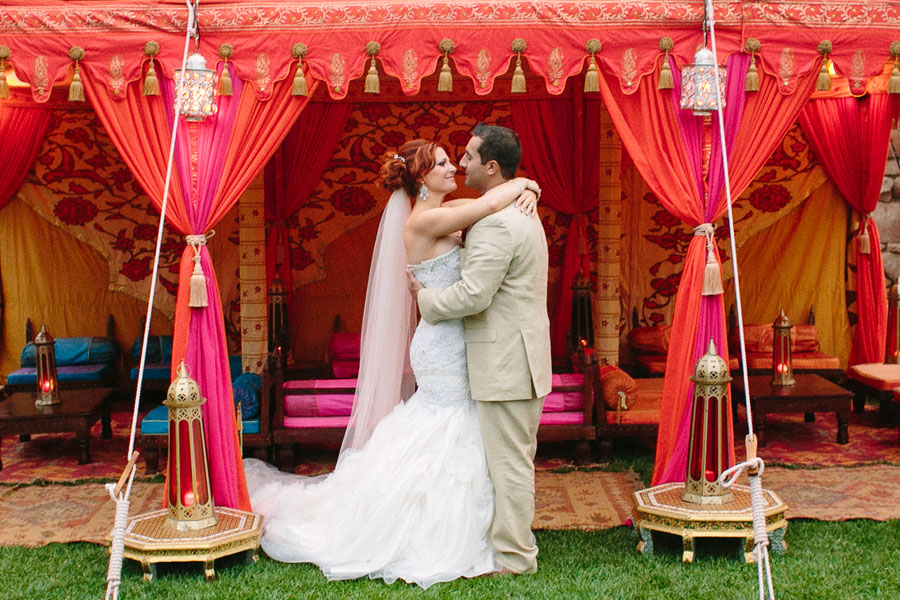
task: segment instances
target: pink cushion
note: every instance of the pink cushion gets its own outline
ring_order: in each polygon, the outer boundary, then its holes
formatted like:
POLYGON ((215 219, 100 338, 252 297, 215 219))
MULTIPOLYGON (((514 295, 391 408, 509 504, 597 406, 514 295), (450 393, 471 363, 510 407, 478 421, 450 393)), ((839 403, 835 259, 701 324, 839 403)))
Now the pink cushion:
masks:
POLYGON ((285 417, 284 422, 284 427, 293 429, 310 428, 346 428, 349 421, 349 416, 337 417, 285 417))
POLYGON ((300 394, 284 396, 284 413, 286 417, 312 417, 349 416, 351 411, 354 398, 353 394, 300 394))
POLYGON ((583 393, 579 389, 578 391, 556 392, 551 391, 545 398, 543 409, 543 414, 552 413, 561 413, 571 411, 583 411, 583 393))
POLYGON ((285 381, 283 385, 284 390, 288 393, 293 390, 324 390, 347 389, 351 390, 355 389, 357 380, 353 378, 344 378, 342 379, 324 379, 302 380, 293 380, 285 381))
POLYGON ((361 338, 360 333, 337 332, 332 334, 329 344, 328 352, 331 360, 354 360, 358 361, 360 357, 360 342, 361 338))
POLYGON ((359 370, 359 360, 332 360, 332 373, 335 378, 354 378, 358 376, 359 370))
POLYGON ((544 412, 541 417, 540 421, 540 425, 565 425, 582 424, 584 416, 583 412, 560 412, 550 413, 544 412))
POLYGON ((560 374, 552 374, 552 387, 571 386, 582 386, 584 381, 584 375, 580 373, 564 373, 560 374))

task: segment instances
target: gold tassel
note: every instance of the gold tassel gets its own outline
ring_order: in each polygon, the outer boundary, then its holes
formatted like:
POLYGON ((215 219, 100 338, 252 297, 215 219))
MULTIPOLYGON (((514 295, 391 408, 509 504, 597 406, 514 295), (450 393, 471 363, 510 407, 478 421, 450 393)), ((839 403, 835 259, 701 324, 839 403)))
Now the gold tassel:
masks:
POLYGON ((452 72, 449 63, 449 57, 448 53, 444 53, 442 67, 440 72, 438 86, 437 90, 440 92, 452 92, 453 87, 452 80, 452 72))
POLYGON ((511 93, 526 93, 526 82, 524 72, 521 65, 521 55, 517 54, 516 65, 511 84, 511 93))
POLYGON ((589 64, 585 75, 584 92, 599 92, 599 74, 595 59, 592 54, 589 58, 589 64))
POLYGON ((6 79, 5 71, 6 67, 5 62, 6 61, 0 60, 0 99, 8 99, 10 96, 10 90, 6 79))
POLYGON ((724 293, 720 267, 716 259, 713 247, 712 237, 707 237, 707 261, 705 266, 704 277, 702 292, 703 296, 719 295, 724 293))
POLYGON ((745 92, 759 92, 759 77, 754 54, 751 54, 750 62, 745 80, 745 92))
POLYGON ((200 261, 199 251, 193 258, 194 266, 192 274, 190 278, 190 286, 189 307, 204 307, 208 306, 208 298, 206 284, 206 279, 203 272, 200 261))
POLYGON ((380 93, 380 85, 375 57, 380 51, 380 43, 373 41, 371 41, 366 44, 366 52, 371 58, 371 64, 365 79, 364 89, 364 93, 369 93, 376 94, 380 93))
POLYGON ((308 96, 307 84, 302 63, 303 58, 307 53, 307 47, 302 43, 295 43, 292 47, 291 53, 293 57, 297 59, 297 67, 293 78, 291 96, 308 96))
POLYGON ((160 96, 160 89, 158 80, 153 63, 153 59, 151 59, 149 65, 145 78, 143 88, 143 96, 160 96))
POLYGON ((898 61, 899 60, 895 59, 893 68, 889 79, 888 94, 900 94, 900 68, 898 68, 898 61))
POLYGON ((219 83, 219 94, 222 96, 233 96, 233 86, 228 67, 227 58, 224 64, 219 83))
POLYGON ((661 63, 658 85, 658 90, 668 90, 674 88, 674 81, 668 59, 668 53, 666 53, 663 58, 662 65, 661 63))
POLYGON ((871 249, 870 238, 867 231, 868 230, 864 230, 858 234, 859 250, 860 254, 871 254, 871 249))
POLYGON ((823 59, 822 65, 817 80, 816 91, 829 91, 831 88, 831 78, 828 69, 828 60, 827 57, 823 59))
POLYGON ((71 102, 85 102, 84 88, 79 71, 78 66, 76 61, 72 82, 70 84, 68 100, 71 102))

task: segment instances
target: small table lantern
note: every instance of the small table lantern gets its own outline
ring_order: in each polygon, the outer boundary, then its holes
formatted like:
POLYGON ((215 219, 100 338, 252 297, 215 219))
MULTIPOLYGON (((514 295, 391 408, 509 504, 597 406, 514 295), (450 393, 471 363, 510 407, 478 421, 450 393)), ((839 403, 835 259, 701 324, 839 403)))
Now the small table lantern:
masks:
POLYGON ((268 351, 271 353, 277 349, 281 350, 282 355, 286 354, 290 344, 290 337, 288 313, 288 291, 277 270, 273 279, 267 290, 268 302, 268 351))
POLYGON ((715 343, 711 338, 707 352, 697 362, 692 380, 695 384, 691 415, 687 465, 684 490, 682 496, 683 501, 698 504, 725 504, 732 500, 732 492, 718 483, 718 476, 730 467, 728 447, 728 420, 732 417, 728 395, 728 385, 731 380, 726 362, 718 355, 715 343))
POLYGON ((35 348, 36 356, 37 386, 38 390, 35 406, 49 406, 61 403, 58 387, 58 378, 55 360, 54 340, 44 323, 33 341, 35 348))
POLYGON ((793 377, 791 354, 791 331, 792 325, 788 318, 782 309, 779 315, 773 323, 773 364, 772 362, 773 374, 772 385, 792 385, 796 382, 793 377))
POLYGON ((201 408, 205 401, 195 380, 188 376, 186 366, 183 359, 177 369, 177 376, 168 389, 165 405, 169 408, 168 459, 169 471, 167 480, 168 490, 168 523, 181 531, 207 528, 216 525, 217 521, 213 502, 210 491, 209 474, 201 408))

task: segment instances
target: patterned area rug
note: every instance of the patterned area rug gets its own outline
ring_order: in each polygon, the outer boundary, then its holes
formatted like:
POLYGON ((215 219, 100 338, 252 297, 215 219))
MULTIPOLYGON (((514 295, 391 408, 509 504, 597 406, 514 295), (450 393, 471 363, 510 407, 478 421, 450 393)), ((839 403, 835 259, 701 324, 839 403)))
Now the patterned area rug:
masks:
MULTIPOLYGON (((115 508, 103 484, 88 484, 78 485, 43 485, 0 488, 0 546, 19 546, 34 547, 56 542, 84 542, 103 543, 113 525, 115 508)), ((566 474, 539 472, 536 483, 536 514, 534 524, 535 529, 568 529, 597 530, 623 525, 630 516, 632 491, 639 486, 634 473, 588 472, 574 471, 566 474)), ((132 486, 131 515, 152 511, 161 507, 164 489, 163 483, 136 483, 132 486)))

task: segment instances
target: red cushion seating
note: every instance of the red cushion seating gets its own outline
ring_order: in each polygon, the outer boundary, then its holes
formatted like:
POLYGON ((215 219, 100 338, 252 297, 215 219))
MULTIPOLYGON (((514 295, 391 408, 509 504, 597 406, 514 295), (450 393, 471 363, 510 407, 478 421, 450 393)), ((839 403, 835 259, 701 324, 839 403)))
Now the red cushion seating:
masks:
POLYGON ((610 425, 617 424, 659 424, 659 418, 664 379, 660 378, 649 378, 647 379, 635 379, 634 381, 637 385, 637 391, 629 396, 626 401, 628 406, 627 410, 605 410, 605 422, 610 425))
MULTIPOLYGON (((792 349, 791 358, 792 368, 796 370, 835 370, 840 369, 840 362, 838 358, 820 351, 808 352, 800 352, 794 353, 792 349)), ((747 352, 747 364, 749 369, 754 370, 768 370, 772 368, 772 351, 760 353, 747 352)))
POLYGON ((880 391, 888 391, 900 387, 900 365, 894 364, 867 363, 855 365, 849 368, 847 374, 848 378, 863 384, 873 389, 880 391))
MULTIPOLYGON (((664 374, 671 335, 671 325, 659 325, 657 326, 645 326, 633 328, 628 335, 628 342, 634 361, 649 374, 654 375, 664 374)), ((734 370, 739 368, 739 360, 732 355, 729 359, 729 369, 734 370)))

